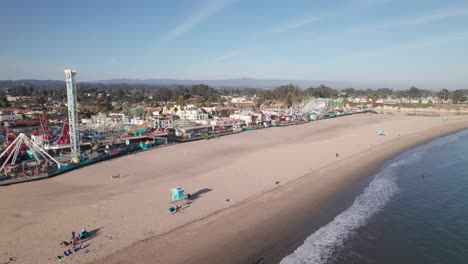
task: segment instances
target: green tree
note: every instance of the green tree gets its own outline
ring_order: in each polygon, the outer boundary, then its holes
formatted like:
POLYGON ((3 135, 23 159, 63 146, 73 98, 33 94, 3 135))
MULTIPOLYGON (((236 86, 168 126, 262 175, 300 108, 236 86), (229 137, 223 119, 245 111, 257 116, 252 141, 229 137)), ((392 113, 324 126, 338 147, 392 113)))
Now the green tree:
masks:
POLYGON ((411 87, 408 91, 407 93, 410 98, 417 99, 421 97, 422 95, 422 91, 419 89, 415 87, 411 87))
POLYGON ((458 103, 466 101, 466 98, 464 94, 463 90, 458 90, 454 91, 451 95, 451 99, 455 102, 458 103))
POLYGON ((102 100, 99 96, 96 100, 96 111, 99 112, 103 110, 103 105, 102 100))
POLYGON ((0 107, 8 107, 9 105, 9 103, 5 96, 2 94, 0 94, 0 107))
POLYGON ((338 95, 338 91, 324 85, 320 85, 319 87, 315 88, 312 87, 307 89, 306 92, 310 96, 316 97, 319 98, 336 98, 338 95))
POLYGON ((179 97, 177 99, 177 104, 181 106, 184 106, 185 104, 185 100, 183 95, 179 95, 179 97))
POLYGON ((156 89, 153 94, 153 98, 157 101, 162 101, 166 102, 171 100, 172 96, 172 92, 173 93, 171 89, 163 87, 163 88, 156 89))
POLYGON ((290 107, 293 105, 293 95, 291 94, 287 94, 286 98, 285 99, 285 106, 289 108, 290 107))
POLYGON ((449 96, 449 91, 446 89, 442 89, 439 93, 439 98, 445 101, 448 100, 449 96))
POLYGON ((356 93, 356 89, 352 88, 347 88, 341 91, 345 93, 346 93, 347 96, 355 95, 356 93))

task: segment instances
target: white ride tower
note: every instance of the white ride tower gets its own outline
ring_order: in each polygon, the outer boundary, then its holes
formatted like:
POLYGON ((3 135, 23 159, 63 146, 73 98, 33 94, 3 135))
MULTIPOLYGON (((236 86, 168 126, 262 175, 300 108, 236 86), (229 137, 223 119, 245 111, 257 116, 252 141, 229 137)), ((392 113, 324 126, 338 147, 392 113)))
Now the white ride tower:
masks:
POLYGON ((68 113, 68 119, 70 140, 72 159, 76 163, 80 161, 80 153, 79 134, 77 118, 78 118, 77 110, 76 87, 76 80, 75 76, 77 71, 69 70, 65 70, 66 83, 67 89, 68 113))

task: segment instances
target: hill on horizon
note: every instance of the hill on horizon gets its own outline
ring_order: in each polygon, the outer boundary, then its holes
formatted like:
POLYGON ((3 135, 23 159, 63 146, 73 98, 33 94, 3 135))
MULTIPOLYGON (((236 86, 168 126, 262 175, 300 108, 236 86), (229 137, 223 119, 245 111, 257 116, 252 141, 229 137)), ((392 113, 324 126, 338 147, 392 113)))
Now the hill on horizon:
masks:
POLYGON ((268 89, 290 84, 296 85, 302 88, 316 87, 322 85, 322 84, 334 88, 339 89, 348 88, 358 84, 349 82, 333 81, 321 81, 299 80, 264 79, 248 78, 239 78, 235 79, 205 80, 197 80, 185 79, 181 80, 177 79, 114 79, 93 81, 93 83, 114 84, 121 83, 136 84, 159 85, 190 85, 203 84, 215 87, 230 87, 237 88, 241 87, 250 88, 257 88, 268 89))
MULTIPOLYGON (((403 83, 391 85, 385 83, 361 82, 335 81, 330 81, 324 80, 320 81, 302 80, 274 79, 240 78, 212 80, 172 79, 112 79, 92 81, 80 81, 78 77, 78 88, 81 84, 108 85, 137 86, 146 87, 150 89, 155 89, 161 87, 165 87, 181 85, 187 86, 203 84, 216 88, 245 88, 268 89, 273 89, 285 85, 296 85, 301 89, 306 89, 312 87, 317 87, 323 85, 340 90, 348 88, 354 88, 360 90, 370 89, 389 88, 395 90, 405 90, 414 85, 407 85, 403 83)), ((12 88, 20 85, 31 86, 38 89, 53 89, 62 88, 66 85, 64 80, 49 80, 27 79, 19 80, 0 80, 0 89, 8 88, 12 88)), ((439 88, 429 88, 428 90, 439 91, 439 88)), ((419 88, 425 88, 417 86, 419 88)), ((451 89, 448 90, 457 90, 451 89)))

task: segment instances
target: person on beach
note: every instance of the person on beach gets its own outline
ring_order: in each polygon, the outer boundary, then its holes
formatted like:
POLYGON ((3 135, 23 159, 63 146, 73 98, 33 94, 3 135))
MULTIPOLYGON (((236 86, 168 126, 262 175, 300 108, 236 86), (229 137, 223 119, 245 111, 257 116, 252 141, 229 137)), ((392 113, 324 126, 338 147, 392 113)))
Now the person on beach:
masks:
POLYGON ((76 234, 73 230, 72 233, 72 241, 71 241, 73 246, 75 246, 79 242, 81 241, 80 237, 76 236, 76 234))

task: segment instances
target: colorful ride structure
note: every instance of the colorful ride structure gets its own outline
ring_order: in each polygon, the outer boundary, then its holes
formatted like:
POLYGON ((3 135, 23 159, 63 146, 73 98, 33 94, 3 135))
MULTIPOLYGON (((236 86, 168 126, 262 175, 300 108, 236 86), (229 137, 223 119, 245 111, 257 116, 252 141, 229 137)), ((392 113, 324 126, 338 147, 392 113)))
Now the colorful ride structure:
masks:
POLYGON ((61 132, 58 138, 55 137, 53 132, 49 128, 47 122, 47 117, 44 113, 43 115, 39 116, 40 124, 40 130, 32 133, 34 143, 47 149, 51 146, 68 145, 70 144, 69 124, 67 120, 64 121, 62 127, 61 132))
POLYGON ((12 142, 13 142, 15 138, 14 131, 15 130, 11 130, 10 132, 10 127, 15 123, 6 121, 5 123, 4 121, 5 133, 5 141, 7 146, 12 142))
MULTIPOLYGON (((150 126, 153 122, 154 121, 150 120, 139 125, 135 126, 129 130, 121 134, 122 139, 123 138, 128 136, 134 133, 139 132, 139 130, 143 129, 148 126, 150 126)), ((142 133, 136 133, 139 134, 144 134, 142 133)))
POLYGON ((44 143, 48 143, 52 141, 53 141, 53 135, 52 131, 49 130, 47 122, 47 116, 44 112, 42 115, 39 115, 40 126, 41 128, 40 132, 41 132, 43 137, 42 139, 44 143))
POLYGON ((70 144, 70 140, 69 125, 68 121, 64 121, 62 131, 60 136, 58 139, 55 143, 59 145, 63 145, 70 144))
POLYGON ((21 133, 14 141, 10 143, 0 156, 0 161, 2 164, 0 168, 0 178, 30 177, 42 174, 47 174, 50 170, 59 169, 62 165, 45 151, 29 139, 25 134, 21 133))

